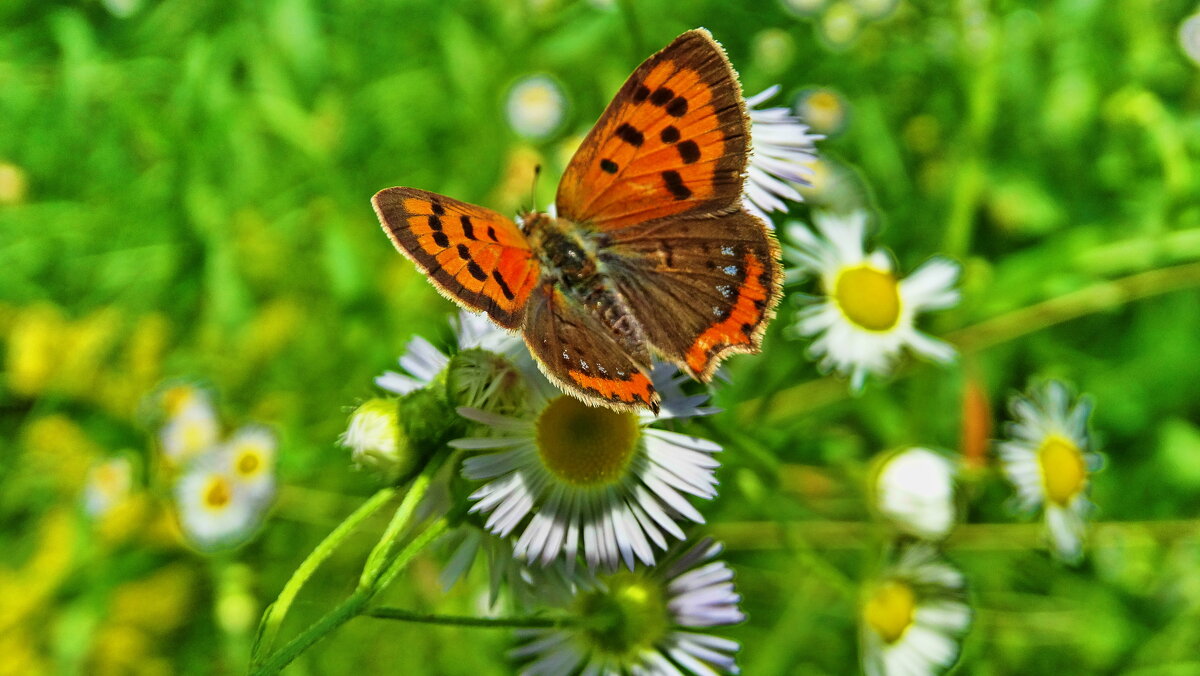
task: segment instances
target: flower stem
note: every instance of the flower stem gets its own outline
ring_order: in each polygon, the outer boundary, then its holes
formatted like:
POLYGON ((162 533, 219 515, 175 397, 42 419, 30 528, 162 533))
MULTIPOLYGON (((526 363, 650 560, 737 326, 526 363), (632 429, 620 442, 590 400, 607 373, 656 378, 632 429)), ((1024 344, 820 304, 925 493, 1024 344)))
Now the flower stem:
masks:
POLYGON ((367 584, 361 585, 344 601, 275 653, 268 656, 250 672, 256 675, 276 673, 313 645, 354 617, 363 613, 363 609, 376 594, 388 586, 422 549, 447 530, 449 523, 445 517, 436 520, 414 538, 388 563, 383 573, 367 584))
POLYGON ((363 614, 374 618, 429 624, 493 628, 549 628, 563 625, 563 621, 549 618, 522 617, 512 618, 495 618, 440 615, 417 612, 405 609, 385 607, 367 609, 363 614))
MULTIPOLYGON (((944 338, 957 345, 963 353, 976 352, 1076 318, 1108 310, 1139 300, 1172 292, 1200 286, 1200 261, 1133 274, 1116 280, 1100 282, 1042 302, 988 319, 947 334, 944 338)), ((845 381, 835 376, 828 376, 808 381, 770 394, 743 402, 736 411, 742 423, 769 424, 795 418, 799 414, 818 409, 845 399, 849 393, 845 381)), ((911 369, 902 369, 897 375, 911 374, 911 369)))
POLYGON ((440 460, 434 459, 429 462, 414 479, 383 534, 369 555, 363 569, 358 586, 363 587, 371 586, 378 577, 395 542, 404 528, 409 524, 417 506, 424 497, 430 487, 434 475, 441 465, 440 460))
POLYGON ((395 488, 389 487, 380 490, 363 503, 334 529, 329 534, 301 563, 284 586, 276 600, 264 612, 258 631, 258 636, 252 649, 252 661, 257 662, 260 658, 261 654, 271 649, 281 624, 299 591, 321 564, 331 556, 334 551, 362 522, 390 500, 396 492, 395 488))
POLYGON ((250 672, 255 676, 276 673, 286 666, 300 654, 359 613, 373 595, 374 589, 360 587, 339 605, 274 654, 269 656, 263 663, 250 672))
POLYGON ((435 539, 444 533, 449 527, 448 518, 442 517, 432 523, 423 531, 415 537, 396 555, 377 578, 373 586, 375 592, 387 588, 394 579, 407 565, 416 554, 435 539))

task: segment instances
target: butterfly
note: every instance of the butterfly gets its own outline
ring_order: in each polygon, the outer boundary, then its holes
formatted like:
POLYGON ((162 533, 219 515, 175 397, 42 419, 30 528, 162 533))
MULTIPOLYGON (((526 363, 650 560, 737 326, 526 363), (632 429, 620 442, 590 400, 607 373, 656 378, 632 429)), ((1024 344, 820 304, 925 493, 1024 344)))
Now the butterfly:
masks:
POLYGON ((705 29, 688 30, 633 71, 569 162, 557 190, 555 214, 525 212, 518 223, 492 210, 419 189, 399 187, 382 190, 371 200, 381 223, 396 248, 422 269, 439 291, 467 309, 484 312, 501 327, 519 330, 541 369, 552 382, 584 402, 620 410, 648 408, 658 414, 661 400, 649 377, 652 351, 698 380, 709 382, 721 361, 730 354, 757 352, 782 291, 778 244, 765 223, 742 207, 743 183, 750 152, 750 125, 737 76, 720 46, 705 29))

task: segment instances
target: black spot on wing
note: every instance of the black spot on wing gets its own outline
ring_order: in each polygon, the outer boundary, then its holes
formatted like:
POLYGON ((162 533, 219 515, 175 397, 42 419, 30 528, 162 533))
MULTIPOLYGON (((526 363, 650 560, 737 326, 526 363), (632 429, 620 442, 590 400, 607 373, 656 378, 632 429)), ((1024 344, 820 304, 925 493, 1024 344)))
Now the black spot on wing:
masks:
POLYGON ((667 188, 676 200, 683 200, 688 198, 692 195, 692 191, 684 184, 680 175, 677 171, 669 170, 661 173, 667 188))
POLYGON ((673 90, 666 87, 659 87, 650 95, 649 100, 651 104, 661 107, 673 99, 675 95, 673 90))
POLYGON ((701 155, 700 150, 695 141, 687 140, 677 145, 676 147, 682 160, 687 164, 693 163, 699 160, 701 155))
POLYGON ((514 300, 515 296, 508 285, 506 281, 501 274, 498 269, 493 270, 492 276, 499 286, 504 297, 508 300, 514 300))
POLYGON ((465 261, 471 261, 472 257, 469 248, 465 244, 459 243, 457 246, 457 251, 460 258, 465 261))
POLYGON ((472 260, 468 262, 467 268, 469 273, 478 281, 483 281, 487 279, 487 275, 475 261, 472 260))
POLYGON ((627 123, 623 123, 616 129, 616 134, 622 141, 639 148, 644 142, 644 138, 643 134, 631 125, 627 123))
POLYGON ((688 102, 684 97, 678 96, 671 100, 666 107, 666 112, 673 117, 682 117, 688 112, 688 102))
POLYGON ((663 143, 669 144, 677 142, 680 138, 680 132, 676 127, 668 125, 660 133, 660 138, 663 143))
POLYGON ((610 159, 605 158, 600 160, 600 167, 603 171, 607 173, 612 174, 616 173, 619 168, 617 164, 610 159))
POLYGON ((444 249, 448 247, 450 243, 447 235, 444 232, 436 231, 433 234, 434 242, 440 247, 444 249))
POLYGON ((465 237, 470 240, 475 240, 477 239, 474 234, 473 225, 469 216, 464 214, 460 218, 460 222, 464 232, 465 237))

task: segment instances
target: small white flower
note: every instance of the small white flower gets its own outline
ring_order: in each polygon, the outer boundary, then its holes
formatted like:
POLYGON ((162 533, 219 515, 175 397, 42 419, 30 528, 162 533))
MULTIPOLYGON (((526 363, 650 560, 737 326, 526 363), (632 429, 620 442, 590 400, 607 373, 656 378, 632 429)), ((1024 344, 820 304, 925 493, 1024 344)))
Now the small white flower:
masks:
POLYGON ((218 442, 220 427, 216 411, 209 397, 204 391, 183 387, 168 393, 167 403, 168 419, 159 434, 161 447, 168 460, 176 466, 184 464, 214 447, 218 442))
POLYGON ((130 496, 133 485, 133 466, 128 458, 120 456, 95 463, 89 470, 86 481, 83 501, 86 514, 97 519, 102 518, 111 509, 130 496))
POLYGON ((1020 508, 1029 512, 1043 507, 1047 530, 1057 555, 1067 562, 1076 562, 1082 558, 1088 516, 1094 508, 1087 496, 1091 474, 1100 469, 1103 458, 1092 450, 1088 426, 1091 404, 1087 399, 1073 400, 1067 388, 1062 382, 1050 381, 1032 390, 1028 396, 1015 396, 1009 404, 1014 420, 1004 426, 1009 440, 1001 442, 998 448, 1004 472, 1017 489, 1017 500, 1020 508))
POLYGON ((786 230, 798 247, 784 250, 797 263, 796 270, 803 275, 816 275, 824 291, 800 312, 794 328, 798 334, 816 337, 809 350, 822 370, 832 370, 851 377, 852 389, 861 390, 869 373, 887 374, 904 348, 938 362, 949 362, 956 356, 953 347, 916 330, 914 323, 920 312, 951 307, 958 302, 959 294, 954 287, 960 272, 959 265, 945 258, 932 258, 905 279, 897 279, 890 256, 882 250, 867 252, 864 245, 867 215, 858 211, 844 216, 821 212, 815 216, 816 232, 798 224, 786 230))
POLYGON ((878 472, 875 485, 878 510, 902 531, 925 540, 940 541, 948 535, 956 522, 955 483, 956 468, 954 464, 943 455, 924 448, 915 447, 901 451, 888 458, 878 472))
POLYGON ((206 550, 235 545, 248 537, 257 525, 261 512, 261 506, 231 472, 226 464, 214 456, 208 456, 196 462, 180 477, 175 486, 176 505, 180 526, 190 542, 200 549, 206 550))
POLYGON ((1193 14, 1182 21, 1178 30, 1178 40, 1181 47, 1189 59, 1196 65, 1200 65, 1200 14, 1193 14))
POLYGON ((222 450, 224 460, 234 477, 250 495, 251 499, 262 502, 271 500, 275 489, 275 475, 274 471, 277 451, 277 441, 275 436, 267 427, 253 425, 241 428, 227 441, 222 450))
POLYGON ((338 440, 341 445, 350 449, 353 462, 360 467, 367 467, 378 471, 390 477, 395 477, 410 467, 412 461, 411 454, 401 440, 398 403, 395 399, 374 398, 363 403, 352 413, 347 427, 338 440))
POLYGON ((960 653, 962 640, 972 624, 972 610, 967 603, 963 573, 938 557, 933 547, 920 543, 905 550, 897 563, 876 582, 867 588, 863 603, 860 635, 863 669, 867 676, 918 676, 943 673, 953 665, 960 653))
POLYGON ((561 87, 554 79, 547 75, 541 74, 524 77, 512 86, 509 92, 506 105, 506 112, 509 123, 519 135, 533 139, 542 139, 552 135, 560 126, 566 114, 566 99, 561 87))
MULTIPOLYGON (((449 364, 449 357, 422 337, 417 336, 410 341, 404 354, 399 358, 399 364, 405 373, 388 371, 375 379, 376 386, 397 394, 405 394, 429 385, 449 364)), ((455 330, 459 350, 477 348, 512 357, 523 351, 527 354, 518 336, 498 326, 485 315, 464 311, 459 312, 457 320, 451 319, 451 325, 455 330)))
POLYGON ((632 569, 635 558, 650 566, 655 560, 653 548, 667 549, 667 534, 683 540, 679 521, 703 522, 703 518, 685 496, 711 499, 716 496, 714 470, 719 463, 712 455, 722 449, 716 443, 648 426, 665 418, 702 415, 713 410, 699 407, 706 397, 679 397, 674 367, 659 365, 651 374, 664 399, 659 417, 647 412, 617 412, 585 405, 572 397, 561 394, 535 405, 531 416, 520 419, 463 408, 459 413, 491 428, 491 436, 456 440, 451 445, 463 449, 491 451, 466 459, 462 472, 468 480, 488 482, 469 497, 476 503, 470 511, 487 514, 486 528, 502 538, 520 530, 513 555, 545 566, 564 555, 569 570, 573 567, 577 553, 582 553, 589 567, 615 568, 621 559, 632 569))
POLYGON ((800 202, 804 200, 796 186, 811 186, 813 175, 812 165, 816 160, 815 142, 824 136, 811 134, 807 125, 803 124, 788 108, 780 107, 756 109, 757 106, 776 95, 781 88, 776 85, 745 101, 751 121, 751 134, 753 149, 744 189, 746 208, 769 224, 768 212, 788 212, 787 201, 800 202))
POLYGON ((600 578, 596 588, 579 592, 573 607, 574 622, 565 628, 524 630, 516 632, 524 644, 513 651, 514 658, 530 660, 522 670, 523 676, 556 676, 560 674, 677 676, 684 673, 705 676, 721 673, 738 673, 734 655, 739 648, 738 642, 696 631, 738 623, 746 618, 738 607, 740 599, 734 588, 732 571, 725 563, 713 560, 721 551, 721 546, 706 539, 668 566, 614 574, 600 578))

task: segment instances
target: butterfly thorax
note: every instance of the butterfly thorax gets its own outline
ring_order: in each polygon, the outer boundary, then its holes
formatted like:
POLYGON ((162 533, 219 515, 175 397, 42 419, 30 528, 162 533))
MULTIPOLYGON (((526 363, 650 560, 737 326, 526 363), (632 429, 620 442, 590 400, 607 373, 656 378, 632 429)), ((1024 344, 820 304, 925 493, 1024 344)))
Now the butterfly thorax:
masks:
POLYGON ((523 216, 524 228, 532 249, 536 251, 541 267, 541 283, 553 285, 566 297, 585 306, 590 313, 601 320, 612 332, 613 337, 634 355, 637 361, 648 362, 643 329, 634 319, 627 305, 606 273, 599 254, 605 243, 606 235, 596 229, 543 213, 530 213, 523 216))
POLYGON ((597 262, 597 234, 577 224, 542 213, 531 213, 524 216, 524 226, 532 249, 537 252, 544 278, 551 279, 562 284, 563 288, 577 294, 586 292, 605 283, 597 262))

